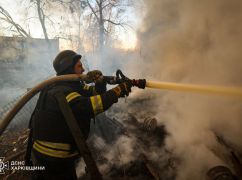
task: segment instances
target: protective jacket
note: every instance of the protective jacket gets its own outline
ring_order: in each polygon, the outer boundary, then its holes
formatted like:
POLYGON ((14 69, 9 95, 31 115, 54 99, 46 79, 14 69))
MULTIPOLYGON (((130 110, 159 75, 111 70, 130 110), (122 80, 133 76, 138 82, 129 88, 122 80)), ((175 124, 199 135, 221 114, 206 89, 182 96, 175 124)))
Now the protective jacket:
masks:
POLYGON ((73 138, 67 125, 60 109, 58 106, 55 94, 59 92, 63 93, 65 97, 71 108, 76 120, 77 120, 85 139, 87 138, 89 133, 90 127, 90 120, 98 114, 106 110, 114 103, 118 101, 118 98, 114 91, 101 88, 92 86, 88 86, 81 82, 59 82, 44 89, 41 93, 34 112, 32 116, 33 142, 33 152, 39 155, 42 155, 46 157, 61 159, 72 159, 78 157, 77 147, 76 146, 73 138))

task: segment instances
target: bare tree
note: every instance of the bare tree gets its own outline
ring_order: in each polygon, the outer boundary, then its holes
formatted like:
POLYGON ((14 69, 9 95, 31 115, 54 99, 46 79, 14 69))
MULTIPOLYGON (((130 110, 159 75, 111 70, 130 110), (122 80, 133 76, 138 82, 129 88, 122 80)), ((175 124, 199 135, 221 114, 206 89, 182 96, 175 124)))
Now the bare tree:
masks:
POLYGON ((70 32, 66 34, 61 33, 60 35, 61 39, 65 39, 68 40, 74 44, 75 44, 75 48, 80 52, 83 48, 82 39, 82 34, 83 30, 81 26, 82 26, 81 18, 83 14, 83 10, 87 7, 87 3, 86 0, 50 0, 54 3, 59 6, 63 7, 63 9, 67 14, 63 14, 63 17, 61 14, 62 23, 61 23, 63 27, 62 29, 65 31, 71 27, 76 27, 76 34, 70 34, 70 32), (68 17, 71 17, 69 20, 68 17))
POLYGON ((45 39, 49 45, 49 39, 47 30, 46 25, 46 18, 48 18, 45 13, 44 10, 45 7, 48 2, 47 0, 30 0, 30 3, 34 4, 36 7, 37 12, 38 14, 38 18, 40 22, 42 29, 45 39))
POLYGON ((0 14, 4 17, 0 17, 0 20, 4 21, 10 24, 11 26, 9 27, 11 31, 18 32, 20 36, 24 37, 31 38, 30 34, 25 31, 23 27, 22 27, 12 19, 11 15, 1 6, 0 7, 0 14), (13 27, 17 30, 16 31, 12 30, 12 26, 13 27))
POLYGON ((101 53, 105 44, 105 35, 109 35, 111 31, 113 26, 119 26, 124 28, 127 24, 122 17, 124 13, 126 8, 130 5, 130 1, 112 0, 87 0, 88 7, 90 8, 91 12, 90 16, 93 20, 93 24, 98 26, 99 43, 99 49, 101 53))

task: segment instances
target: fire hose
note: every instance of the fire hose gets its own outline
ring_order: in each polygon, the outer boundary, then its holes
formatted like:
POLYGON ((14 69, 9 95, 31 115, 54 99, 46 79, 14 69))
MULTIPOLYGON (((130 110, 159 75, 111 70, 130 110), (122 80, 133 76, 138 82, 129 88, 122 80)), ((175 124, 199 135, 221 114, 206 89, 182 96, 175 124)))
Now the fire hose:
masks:
MULTIPOLYGON (((123 75, 123 73, 118 69, 115 76, 103 76, 104 80, 109 84, 113 85, 115 84, 119 84, 123 82, 128 81, 133 85, 143 89, 146 88, 161 89, 181 91, 210 94, 215 94, 235 97, 242 98, 242 88, 234 87, 226 87, 212 86, 198 85, 184 84, 164 82, 148 81, 144 79, 140 80, 130 79, 123 75)), ((8 125, 15 116, 28 101, 35 95, 47 86, 57 82, 64 81, 81 81, 88 82, 87 76, 85 75, 69 74, 71 75, 67 75, 57 76, 44 81, 37 85, 25 94, 15 105, 4 117, 4 118, 0 120, 0 134, 1 136, 8 125)))

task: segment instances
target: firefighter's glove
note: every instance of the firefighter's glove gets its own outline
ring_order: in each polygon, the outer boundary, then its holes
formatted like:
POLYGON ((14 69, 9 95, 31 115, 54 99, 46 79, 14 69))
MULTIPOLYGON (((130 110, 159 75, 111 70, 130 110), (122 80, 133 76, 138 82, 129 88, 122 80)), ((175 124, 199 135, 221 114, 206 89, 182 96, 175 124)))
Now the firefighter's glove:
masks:
POLYGON ((103 80, 103 76, 101 71, 97 70, 92 70, 94 71, 89 71, 86 75, 86 80, 84 80, 88 83, 94 82, 94 83, 98 82, 102 82, 103 80))
POLYGON ((125 82, 120 84, 119 85, 112 89, 115 93, 117 96, 118 97, 123 97, 128 96, 131 91, 132 83, 128 81, 125 82))
POLYGON ((102 78, 101 80, 101 78, 97 81, 96 81, 95 85, 95 89, 98 94, 102 94, 102 93, 106 92, 107 88, 107 86, 106 88, 107 82, 102 78))
POLYGON ((146 80, 144 79, 139 79, 137 80, 133 79, 132 82, 133 86, 137 86, 138 88, 145 89, 146 85, 146 80))

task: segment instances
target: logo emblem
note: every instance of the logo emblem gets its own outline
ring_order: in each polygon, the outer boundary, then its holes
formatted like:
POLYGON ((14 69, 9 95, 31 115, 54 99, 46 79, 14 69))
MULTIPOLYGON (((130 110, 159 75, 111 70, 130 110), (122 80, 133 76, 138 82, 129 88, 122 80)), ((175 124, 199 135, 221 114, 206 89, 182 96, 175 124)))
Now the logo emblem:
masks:
POLYGON ((8 162, 4 162, 4 157, 0 157, 0 174, 5 174, 4 170, 8 170, 9 168, 9 162, 7 161, 8 162))

